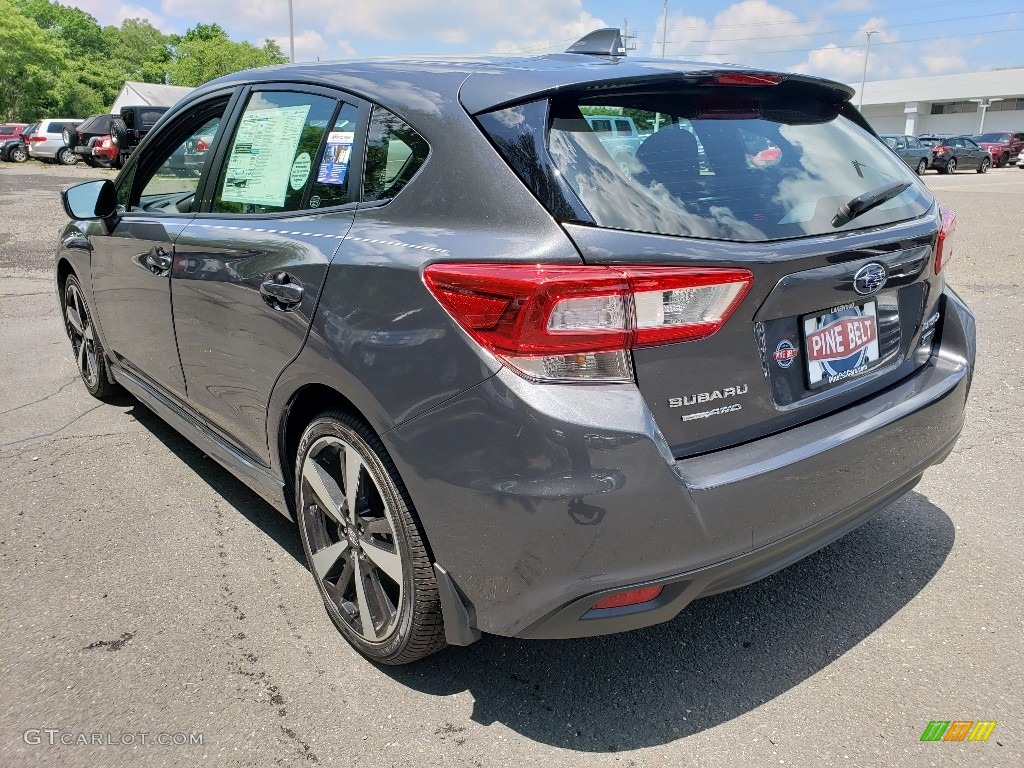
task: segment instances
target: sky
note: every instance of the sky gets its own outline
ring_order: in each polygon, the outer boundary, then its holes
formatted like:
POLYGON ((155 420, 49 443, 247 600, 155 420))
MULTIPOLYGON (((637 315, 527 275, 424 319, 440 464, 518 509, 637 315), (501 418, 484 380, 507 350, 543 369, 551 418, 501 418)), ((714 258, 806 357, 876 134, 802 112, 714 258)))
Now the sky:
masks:
MULTIPOLYGON (((586 32, 605 26, 620 27, 636 34, 634 55, 661 57, 663 37, 665 56, 702 61, 725 62, 832 77, 846 83, 859 83, 864 65, 866 32, 873 29, 867 80, 875 80, 981 71, 1024 65, 1020 41, 1024 28, 1024 7, 1015 0, 907 0, 895 4, 884 0, 717 0, 669 1, 667 25, 663 24, 663 0, 350 0, 293 0, 296 61, 306 61, 388 55, 545 52, 561 51, 586 32)), ((102 24, 119 24, 123 18, 144 17, 165 32, 182 32, 198 23, 218 23, 236 38, 259 43, 270 37, 288 54, 288 0, 135 0, 123 4, 113 0, 60 0, 90 12, 102 24)))

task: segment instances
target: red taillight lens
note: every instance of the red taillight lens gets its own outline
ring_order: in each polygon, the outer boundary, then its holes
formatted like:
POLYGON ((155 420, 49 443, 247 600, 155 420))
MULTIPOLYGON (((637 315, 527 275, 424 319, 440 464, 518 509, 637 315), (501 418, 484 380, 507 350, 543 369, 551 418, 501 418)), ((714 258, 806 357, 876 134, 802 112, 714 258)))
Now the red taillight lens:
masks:
POLYGON ((44 142, 47 138, 44 136, 37 136, 33 135, 28 138, 28 142, 33 143, 37 143, 44 142))
POLYGON ((941 221, 941 225, 937 240, 935 259, 935 272, 937 275, 950 260, 952 256, 952 248, 950 240, 956 229, 956 215, 953 210, 945 208, 940 208, 941 221))
POLYGON ((772 86, 780 84, 783 78, 779 75, 758 73, 725 72, 716 74, 713 78, 701 84, 703 85, 744 86, 772 86))
POLYGON ((620 607, 648 602, 653 600, 659 596, 663 590, 663 586, 657 586, 634 589, 614 594, 601 599, 592 606, 592 609, 603 609, 620 607))
POLYGON ((541 380, 624 380, 633 378, 628 353, 631 348, 702 339, 714 334, 735 310, 749 290, 753 274, 741 269, 531 265, 433 264, 425 270, 424 279, 431 292, 471 336, 526 377, 541 380))
POLYGON ((940 145, 934 148, 933 151, 934 154, 944 154, 950 150, 945 146, 940 145))
POLYGON ((207 143, 203 139, 199 139, 195 146, 195 152, 201 152, 208 151, 209 147, 207 143))

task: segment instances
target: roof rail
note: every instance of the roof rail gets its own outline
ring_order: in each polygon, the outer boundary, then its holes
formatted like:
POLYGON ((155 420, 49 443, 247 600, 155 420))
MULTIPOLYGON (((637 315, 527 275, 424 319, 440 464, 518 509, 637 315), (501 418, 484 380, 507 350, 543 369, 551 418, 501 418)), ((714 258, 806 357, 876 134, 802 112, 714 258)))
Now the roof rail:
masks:
POLYGON ((623 43, 619 28, 602 28, 589 33, 575 42, 565 52, 569 54, 582 54, 612 57, 621 57, 626 56, 626 49, 623 43))

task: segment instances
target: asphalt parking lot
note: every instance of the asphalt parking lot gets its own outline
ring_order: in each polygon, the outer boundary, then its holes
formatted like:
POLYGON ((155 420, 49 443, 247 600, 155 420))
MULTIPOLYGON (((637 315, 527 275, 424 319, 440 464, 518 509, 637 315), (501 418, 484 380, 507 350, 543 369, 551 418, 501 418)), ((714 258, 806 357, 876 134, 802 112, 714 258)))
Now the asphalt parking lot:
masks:
POLYGON ((52 285, 51 258, 63 217, 57 191, 73 182, 113 172, 30 164, 0 164, 0 510, 0 683, 5 703, 0 719, 0 766, 308 765, 371 766, 741 766, 1024 765, 1024 597, 1021 592, 1024 494, 1024 173, 1015 168, 925 178, 940 200, 960 215, 949 279, 978 316, 979 357, 965 431, 955 452, 911 493, 854 533, 785 571, 742 590, 701 600, 669 624, 624 635, 567 642, 528 642, 489 637, 468 648, 450 649, 410 668, 386 669, 368 664, 341 639, 322 609, 291 524, 129 396, 109 405, 91 399, 77 378, 52 285), (997 721, 988 742, 922 743, 919 736, 931 720, 997 721))

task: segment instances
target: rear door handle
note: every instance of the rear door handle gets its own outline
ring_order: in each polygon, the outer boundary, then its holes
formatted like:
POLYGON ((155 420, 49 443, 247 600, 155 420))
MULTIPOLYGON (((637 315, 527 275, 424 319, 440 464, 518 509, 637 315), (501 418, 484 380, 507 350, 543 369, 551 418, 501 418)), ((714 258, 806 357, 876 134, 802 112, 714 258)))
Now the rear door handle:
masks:
POLYGON ((283 311, 293 308, 301 302, 303 294, 303 287, 295 278, 284 272, 280 272, 267 276, 259 288, 266 303, 274 309, 283 311))
POLYGON ((147 267, 156 274, 161 274, 170 270, 172 265, 172 256, 159 246, 156 246, 147 253, 143 260, 147 267))

